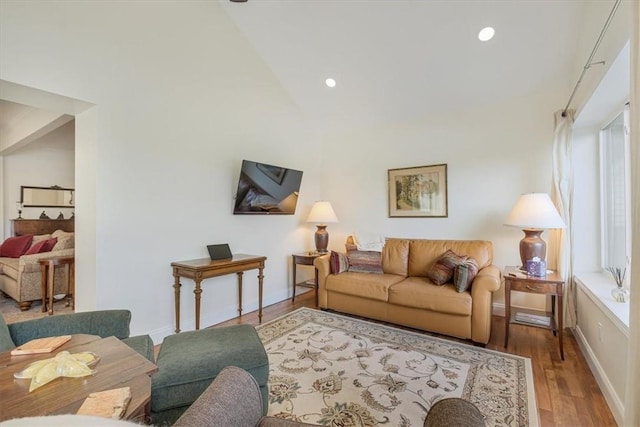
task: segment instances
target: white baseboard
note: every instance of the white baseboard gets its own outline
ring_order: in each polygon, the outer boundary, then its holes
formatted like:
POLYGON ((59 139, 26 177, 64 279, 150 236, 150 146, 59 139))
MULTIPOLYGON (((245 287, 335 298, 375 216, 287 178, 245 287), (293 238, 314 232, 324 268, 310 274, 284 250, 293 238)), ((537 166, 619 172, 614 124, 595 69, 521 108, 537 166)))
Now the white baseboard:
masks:
POLYGON ((601 366, 583 334, 578 326, 572 331, 584 356, 597 382, 618 425, 622 427, 624 418, 624 404, 615 392, 615 391, 604 370, 601 366))

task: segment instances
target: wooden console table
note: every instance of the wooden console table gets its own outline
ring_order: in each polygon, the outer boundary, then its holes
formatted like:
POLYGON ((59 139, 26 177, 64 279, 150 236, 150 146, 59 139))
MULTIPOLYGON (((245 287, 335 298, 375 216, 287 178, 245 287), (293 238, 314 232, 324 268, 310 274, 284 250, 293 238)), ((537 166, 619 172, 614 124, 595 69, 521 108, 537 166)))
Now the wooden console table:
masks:
POLYGON ((240 317, 242 314, 242 276, 244 271, 258 269, 259 310, 258 311, 259 323, 261 323, 262 317, 263 274, 266 258, 265 256, 260 256, 241 254, 234 254, 232 258, 228 260, 219 260, 213 261, 207 258, 184 261, 172 262, 174 282, 176 326, 175 332, 180 333, 180 287, 181 289, 180 277, 192 279, 195 283, 195 329, 198 330, 200 325, 201 280, 236 273, 238 278, 238 286, 239 306, 238 310, 240 317))

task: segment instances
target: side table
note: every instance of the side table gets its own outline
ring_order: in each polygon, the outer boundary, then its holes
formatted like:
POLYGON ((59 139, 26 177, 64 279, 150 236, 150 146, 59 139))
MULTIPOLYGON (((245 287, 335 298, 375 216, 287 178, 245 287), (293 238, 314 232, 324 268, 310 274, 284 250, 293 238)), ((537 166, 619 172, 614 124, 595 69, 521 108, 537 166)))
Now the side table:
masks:
POLYGON ((547 273, 546 277, 541 277, 531 276, 520 270, 516 267, 506 267, 504 272, 505 284, 505 341, 504 346, 507 347, 509 335, 509 327, 510 323, 546 328, 552 330, 555 336, 557 333, 561 360, 564 360, 563 343, 563 290, 564 282, 558 273, 554 271, 547 273), (549 325, 538 324, 531 322, 519 321, 516 317, 516 310, 512 316, 511 303, 511 291, 516 291, 528 293, 539 294, 551 296, 551 312, 546 313, 549 319, 549 325))
POLYGON ((315 272, 313 282, 305 281, 297 283, 297 266, 302 265, 313 266, 314 260, 318 257, 326 254, 327 253, 313 252, 292 254, 293 282, 293 291, 292 302, 295 302, 296 288, 298 286, 315 289, 315 303, 318 307, 318 274, 317 269, 314 268, 315 272))
POLYGON ((47 297, 49 302, 49 315, 53 315, 53 303, 54 277, 55 267, 60 266, 68 266, 68 273, 67 277, 68 281, 67 294, 68 297, 67 304, 74 308, 75 290, 75 275, 74 256, 65 256, 61 257, 51 257, 39 259, 39 263, 41 268, 42 302, 42 312, 47 312, 47 297))

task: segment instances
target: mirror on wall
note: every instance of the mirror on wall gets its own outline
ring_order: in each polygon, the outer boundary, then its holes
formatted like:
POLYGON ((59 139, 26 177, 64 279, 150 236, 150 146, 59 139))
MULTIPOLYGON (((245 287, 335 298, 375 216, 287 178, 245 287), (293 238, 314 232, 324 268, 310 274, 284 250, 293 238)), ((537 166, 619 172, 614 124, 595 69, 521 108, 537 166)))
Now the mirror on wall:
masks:
POLYGON ((75 201, 75 193, 74 189, 64 188, 58 186, 46 187, 39 187, 21 186, 21 202, 23 207, 60 207, 73 208, 75 201))

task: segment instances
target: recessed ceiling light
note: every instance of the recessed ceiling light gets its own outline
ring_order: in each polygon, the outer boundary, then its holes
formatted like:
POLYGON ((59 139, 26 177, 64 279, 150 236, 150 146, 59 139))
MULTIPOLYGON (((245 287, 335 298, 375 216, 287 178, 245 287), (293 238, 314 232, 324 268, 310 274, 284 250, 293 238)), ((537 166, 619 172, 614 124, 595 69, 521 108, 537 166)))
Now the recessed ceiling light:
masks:
POLYGON ((328 87, 332 88, 336 86, 336 81, 332 78, 327 78, 325 82, 328 87))
POLYGON ((494 28, 490 27, 485 27, 479 32, 478 37, 480 41, 487 41, 493 38, 495 32, 494 28))

